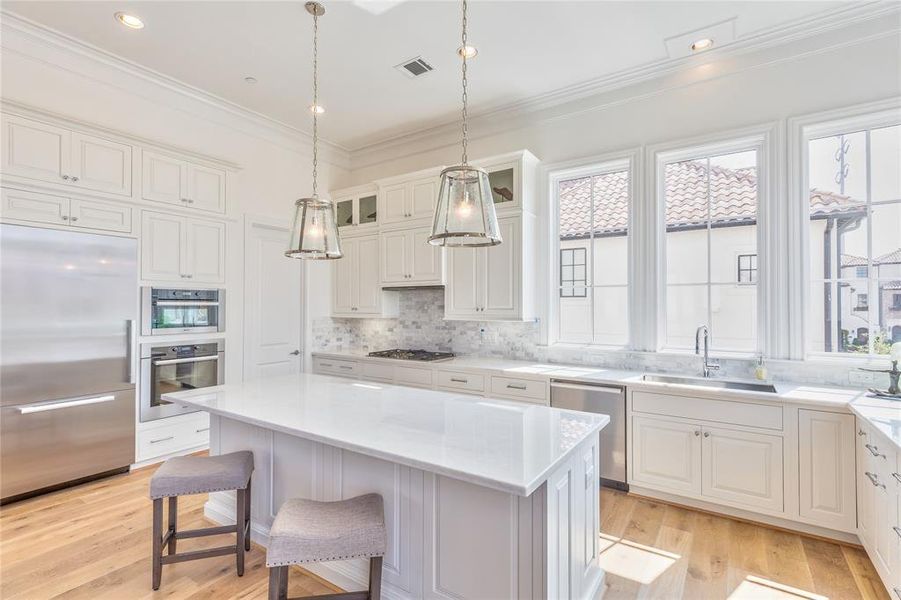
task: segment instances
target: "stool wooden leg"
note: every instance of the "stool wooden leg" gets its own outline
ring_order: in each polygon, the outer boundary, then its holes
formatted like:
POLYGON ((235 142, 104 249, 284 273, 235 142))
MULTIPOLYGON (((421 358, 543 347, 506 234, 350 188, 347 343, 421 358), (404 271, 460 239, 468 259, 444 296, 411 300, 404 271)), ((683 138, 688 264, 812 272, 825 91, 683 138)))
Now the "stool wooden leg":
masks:
POLYGON ((237 536, 235 549, 236 555, 237 573, 239 577, 244 575, 245 541, 244 528, 243 524, 246 516, 245 508, 246 496, 246 490, 236 490, 236 532, 237 536))
POLYGON ((152 590, 158 590, 161 582, 161 576, 162 532, 163 502, 161 498, 153 500, 152 548, 152 590))
POLYGON ((381 579, 383 558, 381 556, 370 558, 369 594, 370 600, 380 600, 381 579))
MULTIPOLYGON (((248 481, 245 498, 245 525, 251 522, 251 497, 252 499, 251 487, 252 477, 248 481)), ((251 548, 250 527, 247 525, 247 534, 245 538, 245 550, 249 552, 251 548)))
POLYGON ((281 566, 279 567, 271 567, 269 570, 269 585, 268 600, 287 600, 288 566, 281 566))
POLYGON ((168 531, 170 531, 168 545, 168 554, 172 555, 176 553, 176 539, 175 535, 177 527, 177 496, 170 496, 168 499, 168 531))

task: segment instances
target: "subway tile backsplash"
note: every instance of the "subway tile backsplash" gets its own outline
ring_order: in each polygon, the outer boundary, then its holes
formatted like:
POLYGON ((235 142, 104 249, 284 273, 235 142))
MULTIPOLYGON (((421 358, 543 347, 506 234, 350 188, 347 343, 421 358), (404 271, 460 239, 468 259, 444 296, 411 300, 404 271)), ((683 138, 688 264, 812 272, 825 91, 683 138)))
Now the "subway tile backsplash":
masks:
MULTIPOLYGON (((539 324, 534 322, 489 322, 444 320, 444 293, 440 288, 399 291, 399 317, 387 319, 347 319, 323 317, 313 321, 313 350, 355 350, 370 351, 394 348, 419 348, 436 351, 451 351, 459 355, 493 357, 554 363, 573 364, 640 371, 700 374, 700 360, 697 356, 625 351, 611 351, 567 345, 540 346, 539 324)), ((860 387, 849 382, 849 370, 822 363, 769 360, 767 366, 769 379, 778 381, 860 387)), ((721 359, 717 377, 748 379, 754 378, 755 361, 747 359, 721 359)), ((878 376, 874 383, 881 387, 888 385, 887 377, 878 376)))

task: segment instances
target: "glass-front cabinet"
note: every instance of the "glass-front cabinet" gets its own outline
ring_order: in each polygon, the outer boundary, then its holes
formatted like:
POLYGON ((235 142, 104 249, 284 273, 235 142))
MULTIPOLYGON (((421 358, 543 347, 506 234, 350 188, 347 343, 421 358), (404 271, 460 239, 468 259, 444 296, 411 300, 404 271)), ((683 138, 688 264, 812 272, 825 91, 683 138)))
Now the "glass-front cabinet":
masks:
POLYGON ((476 166, 483 168, 488 172, 492 196, 496 210, 506 212, 513 209, 523 209, 531 212, 535 211, 534 200, 536 184, 535 180, 539 161, 533 154, 526 150, 522 150, 504 155, 492 157, 475 162, 476 166))
POLYGON ((366 231, 377 228, 378 220, 378 211, 377 192, 375 186, 364 186, 356 188, 341 190, 332 193, 335 205, 337 226, 346 234, 366 231))

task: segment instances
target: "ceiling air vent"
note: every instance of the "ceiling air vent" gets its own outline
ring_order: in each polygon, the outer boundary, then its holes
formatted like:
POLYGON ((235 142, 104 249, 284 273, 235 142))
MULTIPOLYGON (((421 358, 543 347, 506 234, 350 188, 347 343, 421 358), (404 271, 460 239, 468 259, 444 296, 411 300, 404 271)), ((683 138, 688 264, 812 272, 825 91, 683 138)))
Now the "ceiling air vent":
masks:
POLYGON ((433 67, 421 57, 415 57, 395 66, 395 68, 410 78, 421 76, 433 71, 433 67))

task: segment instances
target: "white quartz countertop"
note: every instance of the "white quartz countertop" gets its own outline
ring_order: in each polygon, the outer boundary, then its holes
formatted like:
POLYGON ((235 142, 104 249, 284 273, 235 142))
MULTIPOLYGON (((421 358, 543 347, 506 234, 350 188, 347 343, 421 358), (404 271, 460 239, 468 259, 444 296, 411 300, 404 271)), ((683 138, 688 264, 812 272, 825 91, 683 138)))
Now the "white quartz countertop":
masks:
POLYGON ((869 397, 864 397, 852 403, 850 407, 853 413, 866 421, 879 432, 883 435, 886 440, 894 444, 896 449, 901 450, 901 401, 869 397))
POLYGON ((808 405, 849 410, 849 405, 859 399, 866 398, 866 392, 860 389, 787 382, 773 382, 777 393, 729 389, 712 388, 643 380, 644 371, 634 371, 596 367, 514 360, 500 358, 458 357, 448 360, 424 362, 368 357, 366 352, 361 350, 331 350, 312 352, 313 356, 345 358, 428 368, 494 373, 506 376, 544 380, 561 379, 590 383, 617 385, 635 389, 644 389, 649 391, 683 393, 690 389, 693 396, 723 399, 744 400, 808 405))
POLYGON ((299 374, 162 395, 164 400, 195 407, 213 414, 492 488, 526 497, 541 486, 552 471, 583 441, 603 428, 610 420, 606 415, 561 410, 533 404, 492 400, 443 392, 368 382, 315 374, 299 374))

